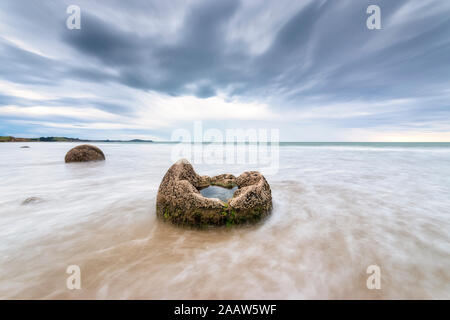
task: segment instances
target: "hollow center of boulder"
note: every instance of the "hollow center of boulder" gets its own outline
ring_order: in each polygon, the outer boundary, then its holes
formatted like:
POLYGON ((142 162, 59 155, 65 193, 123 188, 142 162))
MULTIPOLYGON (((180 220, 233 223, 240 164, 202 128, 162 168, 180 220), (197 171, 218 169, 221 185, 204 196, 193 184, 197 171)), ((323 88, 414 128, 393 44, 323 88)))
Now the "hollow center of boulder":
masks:
POLYGON ((210 186, 200 190, 200 192, 204 197, 211 198, 217 198, 225 202, 233 197, 234 192, 239 188, 237 187, 231 188, 231 189, 218 186, 210 186))

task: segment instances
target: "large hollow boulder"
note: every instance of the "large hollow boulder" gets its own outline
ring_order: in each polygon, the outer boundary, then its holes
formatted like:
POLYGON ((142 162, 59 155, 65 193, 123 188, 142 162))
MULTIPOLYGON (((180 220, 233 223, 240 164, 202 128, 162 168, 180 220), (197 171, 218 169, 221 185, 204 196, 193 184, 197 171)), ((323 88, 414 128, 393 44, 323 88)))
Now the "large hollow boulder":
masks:
POLYGON ((71 149, 65 156, 65 163, 74 162, 78 162, 97 161, 101 161, 105 160, 105 156, 103 152, 99 148, 92 145, 85 144, 87 145, 80 145, 71 149))
POLYGON ((270 213, 272 206, 271 188, 262 174, 256 171, 245 172, 237 178, 230 174, 224 174, 212 177, 198 175, 190 163, 183 158, 171 166, 163 178, 158 191, 156 206, 157 216, 162 219, 180 225, 186 225, 200 227, 211 225, 233 225, 259 221, 270 213), (206 198, 199 191, 211 185, 220 186, 227 188, 238 187, 232 198, 225 202, 215 198, 206 198))

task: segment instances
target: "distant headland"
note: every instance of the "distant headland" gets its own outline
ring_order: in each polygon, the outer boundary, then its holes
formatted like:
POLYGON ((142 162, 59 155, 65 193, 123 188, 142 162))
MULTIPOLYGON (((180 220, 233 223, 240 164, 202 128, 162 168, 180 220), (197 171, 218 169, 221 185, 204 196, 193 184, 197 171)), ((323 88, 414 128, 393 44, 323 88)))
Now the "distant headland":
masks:
POLYGON ((62 137, 50 137, 28 138, 22 138, 10 136, 0 136, 0 142, 153 142, 153 140, 144 140, 140 139, 126 140, 94 140, 74 138, 62 137))

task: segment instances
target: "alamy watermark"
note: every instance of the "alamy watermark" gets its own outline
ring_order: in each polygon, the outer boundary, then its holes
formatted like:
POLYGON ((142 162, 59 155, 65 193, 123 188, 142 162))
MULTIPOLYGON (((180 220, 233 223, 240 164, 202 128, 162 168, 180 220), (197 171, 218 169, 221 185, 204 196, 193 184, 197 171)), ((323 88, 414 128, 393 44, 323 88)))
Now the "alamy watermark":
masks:
POLYGON ((366 13, 371 15, 366 19, 366 25, 369 30, 372 30, 377 29, 377 30, 381 29, 381 10, 379 6, 377 5, 371 5, 367 7, 366 13))
POLYGON ((366 282, 366 285, 369 290, 380 289, 381 289, 381 270, 379 266, 377 265, 371 265, 367 267, 366 272, 367 274, 371 274, 368 278, 366 282))
MULTIPOLYGON (((77 29, 77 30, 81 29, 81 10, 79 6, 75 5, 69 5, 66 10, 66 13, 70 15, 66 18, 66 25, 68 29, 72 30, 77 29)), ((369 30, 377 30, 381 29, 381 8, 377 5, 369 5, 366 10, 366 13, 370 15, 366 21, 366 25, 369 30)))
POLYGON ((177 143, 172 147, 171 160, 174 162, 184 157, 194 164, 209 164, 230 165, 234 164, 251 166, 267 175, 276 174, 279 168, 279 129, 229 129, 223 130, 215 128, 204 129, 201 121, 196 121, 193 126, 193 130, 179 129, 174 130, 171 136, 171 141, 177 143))
POLYGON ((67 7, 66 12, 69 16, 66 20, 66 24, 67 28, 71 30, 76 29, 81 29, 81 10, 79 6, 75 5, 71 5, 67 7))
POLYGON ((69 265, 66 269, 66 273, 71 275, 66 279, 66 285, 67 289, 72 290, 78 289, 77 290, 81 289, 81 270, 79 266, 77 265, 69 265))

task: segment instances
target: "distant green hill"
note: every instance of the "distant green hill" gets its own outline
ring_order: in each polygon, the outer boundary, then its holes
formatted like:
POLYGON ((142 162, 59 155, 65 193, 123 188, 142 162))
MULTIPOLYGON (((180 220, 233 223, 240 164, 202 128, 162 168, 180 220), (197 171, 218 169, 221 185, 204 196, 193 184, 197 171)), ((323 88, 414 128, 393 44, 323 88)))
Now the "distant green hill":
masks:
POLYGON ((75 138, 61 137, 51 137, 29 138, 19 138, 11 136, 0 136, 0 142, 154 142, 151 140, 143 140, 139 139, 127 140, 88 140, 75 138))

